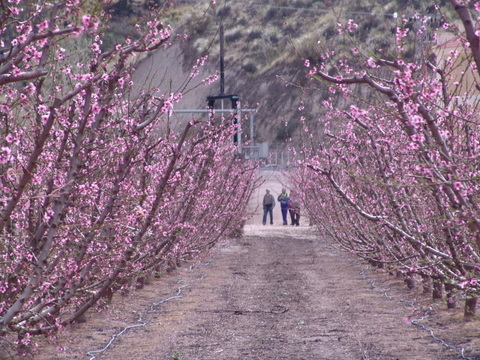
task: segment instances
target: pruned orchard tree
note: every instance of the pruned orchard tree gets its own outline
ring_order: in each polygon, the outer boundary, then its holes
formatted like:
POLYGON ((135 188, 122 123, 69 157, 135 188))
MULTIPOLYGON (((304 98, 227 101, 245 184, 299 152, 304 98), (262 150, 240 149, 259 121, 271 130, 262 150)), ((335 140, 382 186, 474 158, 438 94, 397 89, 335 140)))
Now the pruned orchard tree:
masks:
POLYGON ((434 296, 440 297, 446 288, 449 307, 455 306, 455 295, 466 299, 465 316, 474 316, 477 296, 480 292, 480 170, 479 165, 480 123, 479 110, 480 80, 479 25, 480 5, 476 2, 450 0, 448 7, 436 8, 437 22, 432 24, 429 18, 418 14, 402 15, 394 19, 393 49, 371 49, 356 40, 357 24, 352 20, 339 21, 339 38, 334 47, 327 48, 321 43, 322 54, 320 61, 306 60, 312 80, 322 82, 332 95, 324 102, 325 114, 321 120, 324 126, 324 140, 321 144, 311 136, 305 138, 303 170, 297 177, 307 209, 321 232, 329 235, 344 248, 379 266, 385 266, 404 274, 408 280, 423 278, 426 284, 433 278, 434 296), (451 34, 449 43, 437 41, 442 34, 451 34), (456 18, 446 16, 449 9, 456 18), (456 48, 448 49, 453 43, 456 48))
POLYGON ((16 333, 21 344, 28 344, 33 335, 51 333, 76 320, 90 308, 109 298, 118 290, 134 286, 136 280, 157 274, 179 261, 196 259, 220 239, 240 229, 243 224, 246 204, 253 190, 255 165, 241 161, 231 140, 235 129, 229 120, 195 119, 169 127, 169 115, 175 103, 181 99, 182 93, 165 93, 164 89, 137 89, 134 97, 132 76, 138 59, 152 51, 166 51, 171 41, 170 29, 160 21, 160 9, 150 9, 147 17, 141 18, 124 41, 107 49, 101 40, 108 29, 108 14, 99 11, 95 14, 83 13, 83 1, 61 0, 46 2, 19 0, 0 2, 0 133, 0 340, 16 333), (82 48, 83 54, 68 50, 82 48))

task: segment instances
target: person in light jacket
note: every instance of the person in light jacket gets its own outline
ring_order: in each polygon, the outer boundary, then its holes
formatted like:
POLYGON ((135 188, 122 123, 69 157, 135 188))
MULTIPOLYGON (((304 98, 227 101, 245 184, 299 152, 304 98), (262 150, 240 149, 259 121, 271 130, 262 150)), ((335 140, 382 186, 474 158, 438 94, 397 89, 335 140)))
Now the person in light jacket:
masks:
POLYGON ((271 215, 270 216, 270 224, 274 225, 273 224, 273 209, 275 206, 275 200, 269 189, 266 189, 266 194, 264 195, 263 202, 263 225, 265 225, 267 220, 267 214, 271 215))
POLYGON ((277 200, 280 202, 281 208, 282 217, 283 221, 283 225, 288 225, 287 219, 287 215, 290 201, 290 198, 284 187, 281 194, 279 195, 277 200))

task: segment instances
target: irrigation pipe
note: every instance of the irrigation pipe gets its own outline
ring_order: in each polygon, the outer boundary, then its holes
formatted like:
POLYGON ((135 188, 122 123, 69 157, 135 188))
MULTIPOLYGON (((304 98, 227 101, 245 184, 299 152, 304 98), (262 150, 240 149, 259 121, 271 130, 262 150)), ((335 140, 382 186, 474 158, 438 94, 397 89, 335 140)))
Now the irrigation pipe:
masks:
MULTIPOLYGON (((420 322, 430 317, 430 312, 426 311, 424 315, 420 318, 416 319, 412 319, 410 322, 414 325, 429 333, 430 337, 432 338, 446 348, 458 351, 464 360, 476 360, 465 356, 465 348, 459 347, 454 346, 449 344, 444 340, 435 335, 434 331, 430 328, 420 322)), ((416 308, 416 303, 412 300, 401 299, 395 298, 388 294, 386 290, 380 289, 376 284, 374 280, 366 275, 366 270, 370 268, 370 265, 360 271, 360 275, 361 275, 363 279, 369 282, 373 290, 382 293, 382 295, 390 300, 395 301, 401 302, 409 304, 412 308, 416 308)), ((351 263, 353 263, 358 267, 363 267, 356 261, 348 258, 339 253, 337 248, 331 245, 327 247, 329 247, 331 251, 332 249, 334 254, 351 263)))
MULTIPOLYGON (((107 344, 101 349, 88 351, 87 354, 90 357, 89 360, 93 360, 97 358, 97 356, 103 353, 109 349, 113 344, 117 338, 121 336, 128 331, 137 328, 141 327, 145 327, 148 323, 144 319, 145 316, 156 311, 157 311, 157 307, 167 302, 183 297, 182 290, 190 285, 184 280, 179 280, 177 284, 181 283, 185 283, 177 288, 175 295, 172 296, 151 304, 149 310, 143 313, 140 313, 139 317, 135 324, 129 325, 125 327, 120 331, 111 336, 111 337, 107 344)), ((206 274, 202 274, 197 278, 190 281, 191 282, 198 281, 206 278, 206 274)), ((206 266, 211 263, 212 259, 205 263, 198 266, 206 266)), ((191 266, 190 269, 192 271, 197 267, 191 266)))
MULTIPOLYGON (((428 333, 435 341, 439 343, 446 348, 458 351, 461 355, 462 359, 469 360, 475 360, 464 356, 465 349, 461 347, 457 347, 449 344, 444 340, 435 335, 434 331, 430 328, 420 322, 430 317, 430 312, 427 310, 424 315, 420 318, 416 319, 412 319, 410 322, 414 325, 420 328, 428 333)), ((412 308, 416 308, 416 303, 412 300, 401 299, 397 299, 388 294, 385 290, 380 289, 375 283, 375 281, 366 275, 365 272, 366 269, 362 269, 360 273, 364 279, 368 281, 371 285, 372 289, 383 294, 383 296, 391 300, 405 303, 409 304, 412 308)))

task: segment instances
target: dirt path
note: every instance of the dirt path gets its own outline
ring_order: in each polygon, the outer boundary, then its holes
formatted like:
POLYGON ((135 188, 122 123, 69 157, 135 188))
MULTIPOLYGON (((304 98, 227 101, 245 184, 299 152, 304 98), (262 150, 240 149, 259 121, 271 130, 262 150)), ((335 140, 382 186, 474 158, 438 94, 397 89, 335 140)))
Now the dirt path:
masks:
MULTIPOLYGON (((59 359, 172 360, 216 360, 225 359, 252 360, 385 359, 462 359, 459 345, 467 349, 464 358, 474 359, 475 347, 473 338, 467 338, 476 324, 463 322, 457 313, 448 313, 439 311, 418 323, 434 330, 433 335, 442 339, 434 339, 428 331, 412 324, 411 319, 420 319, 424 315, 412 312, 413 301, 426 303, 427 297, 408 291, 402 282, 378 270, 374 270, 330 246, 326 241, 319 239, 304 221, 300 227, 262 225, 258 215, 246 226, 244 237, 219 244, 208 258, 198 265, 180 268, 178 272, 156 281, 134 295, 118 297, 111 308, 99 314, 89 314, 88 321, 62 333, 58 342, 67 351, 60 355, 50 346, 44 346, 36 360, 59 359)), ((279 186, 275 179, 270 179, 264 186, 279 186)), ((274 221, 280 225, 278 207, 274 221)), ((257 196, 263 195, 263 188, 257 196)))

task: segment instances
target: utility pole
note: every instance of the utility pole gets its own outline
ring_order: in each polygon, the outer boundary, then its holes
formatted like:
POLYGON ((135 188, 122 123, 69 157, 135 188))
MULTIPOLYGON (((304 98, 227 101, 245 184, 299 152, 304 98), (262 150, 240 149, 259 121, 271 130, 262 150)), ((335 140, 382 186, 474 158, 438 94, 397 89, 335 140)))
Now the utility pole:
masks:
POLYGON ((225 83, 224 70, 224 31, 223 22, 221 18, 220 23, 220 27, 219 31, 220 39, 220 95, 224 95, 225 88, 224 81, 225 83))
MULTIPOLYGON (((219 30, 220 38, 220 91, 219 95, 213 96, 207 96, 207 106, 212 112, 214 109, 216 100, 222 100, 222 110, 223 108, 223 99, 230 99, 231 103, 231 107, 233 114, 233 124, 238 126, 238 116, 237 112, 239 101, 239 96, 236 94, 225 94, 225 78, 224 74, 225 70, 224 57, 224 35, 223 20, 224 19, 220 18, 220 26, 219 30)), ((235 144, 239 144, 239 139, 238 132, 234 132, 233 141, 235 144)))

